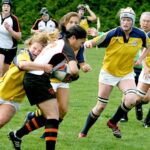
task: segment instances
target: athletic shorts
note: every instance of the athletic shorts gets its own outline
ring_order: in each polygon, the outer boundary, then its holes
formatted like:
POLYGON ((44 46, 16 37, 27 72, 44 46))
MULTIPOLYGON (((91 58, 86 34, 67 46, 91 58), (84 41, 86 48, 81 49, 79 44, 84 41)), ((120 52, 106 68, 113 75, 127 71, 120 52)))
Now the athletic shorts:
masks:
POLYGON ((99 76, 99 82, 109 85, 116 86, 120 81, 128 79, 132 80, 136 80, 134 78, 134 72, 130 72, 132 73, 126 75, 122 77, 118 77, 114 76, 107 72, 102 69, 101 70, 99 76))
POLYGON ((139 81, 143 83, 150 84, 150 74, 146 75, 148 76, 146 79, 144 75, 143 77, 143 73, 144 73, 142 69, 140 76, 139 77, 139 81))
POLYGON ((6 49, 0 48, 0 54, 3 54, 5 57, 4 62, 7 64, 11 64, 11 63, 16 55, 17 49, 18 48, 10 49, 6 49))
POLYGON ((26 73, 24 77, 24 88, 29 101, 31 105, 39 104, 40 103, 50 99, 56 98, 56 96, 51 84, 50 85, 49 75, 36 75, 28 73, 26 73))
POLYGON ((0 105, 3 104, 5 104, 10 105, 14 107, 16 111, 17 112, 21 106, 21 104, 17 102, 4 100, 0 98, 0 105))
POLYGON ((55 92, 57 92, 57 89, 60 88, 69 88, 69 83, 59 82, 61 83, 52 83, 51 81, 51 84, 55 92))

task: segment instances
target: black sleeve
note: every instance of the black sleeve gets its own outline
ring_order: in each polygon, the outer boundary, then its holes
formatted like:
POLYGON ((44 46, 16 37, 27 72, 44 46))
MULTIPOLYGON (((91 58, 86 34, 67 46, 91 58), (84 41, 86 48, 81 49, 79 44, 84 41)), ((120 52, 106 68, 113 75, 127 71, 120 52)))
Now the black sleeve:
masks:
POLYGON ((11 15, 13 23, 13 30, 17 32, 20 32, 20 24, 18 19, 17 16, 13 15, 11 15))

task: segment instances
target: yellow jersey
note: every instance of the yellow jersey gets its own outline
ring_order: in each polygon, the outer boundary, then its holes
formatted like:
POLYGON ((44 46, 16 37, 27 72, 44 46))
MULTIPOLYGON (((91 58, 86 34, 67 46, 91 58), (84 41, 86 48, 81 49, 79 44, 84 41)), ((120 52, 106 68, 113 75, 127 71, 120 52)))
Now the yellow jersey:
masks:
POLYGON ((20 102, 21 103, 25 95, 25 92, 23 86, 23 80, 25 72, 24 70, 20 70, 18 66, 19 62, 22 61, 31 61, 31 54, 26 50, 21 50, 18 54, 14 59, 10 66, 8 71, 5 74, 0 80, 0 98, 4 100, 20 102))
POLYGON ((106 47, 105 55, 104 58, 102 66, 102 70, 103 69, 109 73, 117 77, 121 77, 126 75, 132 72, 133 70, 134 63, 134 59, 139 49, 141 49, 143 47, 148 47, 149 44, 148 37, 143 31, 137 28, 132 28, 132 30, 129 35, 129 39, 126 39, 125 33, 123 31, 120 27, 118 27, 114 29, 109 31, 110 32, 105 33, 101 36, 99 36, 93 39, 99 47, 106 47))

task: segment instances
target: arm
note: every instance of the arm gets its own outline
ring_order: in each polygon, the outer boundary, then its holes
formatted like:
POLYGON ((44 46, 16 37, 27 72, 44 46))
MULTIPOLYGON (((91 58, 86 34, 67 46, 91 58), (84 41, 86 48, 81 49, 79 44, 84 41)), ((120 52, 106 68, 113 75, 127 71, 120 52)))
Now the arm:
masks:
POLYGON ((144 60, 146 57, 149 52, 150 54, 150 47, 146 48, 148 49, 144 48, 141 55, 137 61, 136 60, 135 65, 137 65, 137 66, 141 64, 142 60, 144 60))
POLYGON ((48 64, 43 64, 45 65, 41 64, 38 64, 34 62, 28 61, 20 61, 18 65, 18 67, 22 70, 30 71, 35 70, 41 70, 45 72, 49 72, 47 73, 51 72, 51 71, 53 67, 52 65, 48 64))
POLYGON ((4 26, 6 29, 11 35, 11 36, 17 40, 20 40, 21 38, 21 32, 17 32, 14 30, 13 29, 7 22, 4 24, 4 26))
POLYGON ((79 71, 76 61, 72 60, 68 62, 69 68, 70 66, 71 75, 74 76, 79 76, 79 71))
POLYGON ((91 21, 95 21, 97 17, 96 16, 94 12, 90 9, 89 5, 85 5, 86 10, 87 10, 90 15, 91 16, 87 16, 88 20, 91 21))

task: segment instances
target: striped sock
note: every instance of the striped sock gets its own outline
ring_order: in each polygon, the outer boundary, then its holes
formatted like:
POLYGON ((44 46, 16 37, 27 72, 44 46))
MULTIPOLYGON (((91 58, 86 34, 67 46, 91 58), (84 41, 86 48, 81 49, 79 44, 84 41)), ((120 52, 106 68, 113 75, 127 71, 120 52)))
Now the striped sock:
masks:
POLYGON ((54 150, 55 148, 56 141, 57 139, 58 127, 59 121, 55 119, 47 119, 45 127, 45 136, 46 146, 46 150, 54 150))
POLYGON ((18 130, 16 132, 16 136, 19 138, 21 138, 25 135, 39 128, 44 126, 46 121, 46 120, 43 116, 39 116, 37 117, 31 118, 33 119, 28 122, 18 130))

